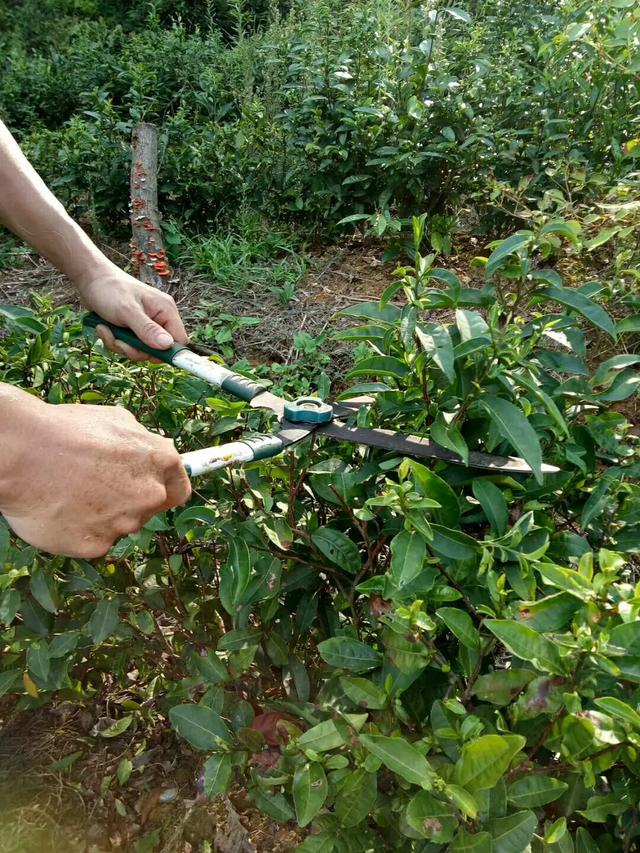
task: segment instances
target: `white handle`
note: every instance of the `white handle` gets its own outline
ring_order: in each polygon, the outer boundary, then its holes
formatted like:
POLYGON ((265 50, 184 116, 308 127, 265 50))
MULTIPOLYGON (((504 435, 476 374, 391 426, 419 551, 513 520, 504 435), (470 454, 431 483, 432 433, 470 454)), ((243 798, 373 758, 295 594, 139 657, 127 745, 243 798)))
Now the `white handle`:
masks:
POLYGON ((181 455, 181 459, 190 477, 195 477, 215 471, 225 467, 270 457, 279 454, 284 448, 283 442, 275 435, 254 435, 238 441, 222 445, 189 452, 181 455))

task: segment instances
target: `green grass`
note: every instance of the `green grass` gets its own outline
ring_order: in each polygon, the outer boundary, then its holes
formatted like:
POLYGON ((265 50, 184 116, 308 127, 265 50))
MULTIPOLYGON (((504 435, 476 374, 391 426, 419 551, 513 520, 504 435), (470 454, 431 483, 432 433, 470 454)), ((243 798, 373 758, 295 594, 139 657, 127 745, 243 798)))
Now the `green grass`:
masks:
POLYGON ((260 219, 241 217, 231 230, 224 233, 191 240, 185 240, 182 259, 196 270, 209 276, 222 286, 237 291, 258 285, 265 286, 286 302, 293 298, 296 286, 307 272, 307 258, 305 248, 295 234, 269 225, 260 219))

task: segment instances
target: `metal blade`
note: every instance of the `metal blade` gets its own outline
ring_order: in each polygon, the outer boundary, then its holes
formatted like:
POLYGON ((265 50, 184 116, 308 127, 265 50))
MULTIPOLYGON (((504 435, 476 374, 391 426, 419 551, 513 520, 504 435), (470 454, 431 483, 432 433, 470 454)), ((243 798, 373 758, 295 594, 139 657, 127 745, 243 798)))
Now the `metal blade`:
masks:
POLYGON ((249 407, 257 409, 264 409, 269 410, 276 414, 280 420, 284 415, 285 400, 268 391, 265 391, 258 394, 249 401, 249 407))
MULTIPOLYGON (((405 435, 388 430, 351 427, 336 421, 317 427, 315 432, 336 439, 397 452, 403 455, 441 459, 459 465, 466 465, 460 456, 426 439, 411 435, 405 435)), ((517 473, 533 473, 526 460, 516 457, 503 457, 472 451, 469 455, 469 467, 517 473)), ((557 473, 560 469, 554 466, 542 464, 542 473, 557 473)))

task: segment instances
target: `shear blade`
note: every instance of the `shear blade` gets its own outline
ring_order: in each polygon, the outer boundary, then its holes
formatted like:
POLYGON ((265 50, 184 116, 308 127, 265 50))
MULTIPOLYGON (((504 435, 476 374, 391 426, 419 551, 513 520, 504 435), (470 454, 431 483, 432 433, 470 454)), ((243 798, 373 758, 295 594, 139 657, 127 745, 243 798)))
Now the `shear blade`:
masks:
MULTIPOLYGON (((460 456, 426 439, 411 435, 403 435, 389 430, 350 427, 337 421, 318 427, 316 433, 337 439, 397 452, 403 455, 441 459, 459 465, 466 465, 460 456)), ((471 451, 469 455, 468 467, 516 473, 532 473, 532 469, 525 460, 517 457, 504 457, 471 451)), ((560 469, 554 466, 542 464, 542 473, 557 473, 560 469)))

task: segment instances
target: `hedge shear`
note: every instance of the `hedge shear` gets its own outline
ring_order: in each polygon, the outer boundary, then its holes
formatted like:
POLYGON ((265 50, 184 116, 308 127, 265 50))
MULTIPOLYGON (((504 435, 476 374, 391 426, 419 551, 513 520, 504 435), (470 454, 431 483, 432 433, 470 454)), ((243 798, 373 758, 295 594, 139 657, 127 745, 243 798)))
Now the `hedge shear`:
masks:
MULTIPOLYGON (((84 330, 95 329, 99 324, 108 327, 116 339, 128 344, 167 364, 187 372, 247 403, 252 408, 266 410, 276 414, 280 428, 275 434, 253 434, 231 443, 184 453, 181 458, 190 477, 196 477, 228 466, 269 458, 315 434, 362 445, 396 452, 404 456, 441 459, 457 465, 466 465, 460 456, 427 439, 383 429, 362 428, 345 423, 344 419, 355 414, 361 406, 374 402, 372 397, 358 397, 338 405, 331 405, 315 397, 302 397, 290 402, 274 394, 262 385, 196 353, 186 345, 176 344, 165 350, 155 349, 144 343, 129 329, 111 324, 92 312, 83 317, 84 330)), ((526 460, 516 457, 503 457, 471 451, 467 467, 510 473, 533 473, 526 460)), ((558 472, 558 468, 543 463, 542 473, 558 472)))

